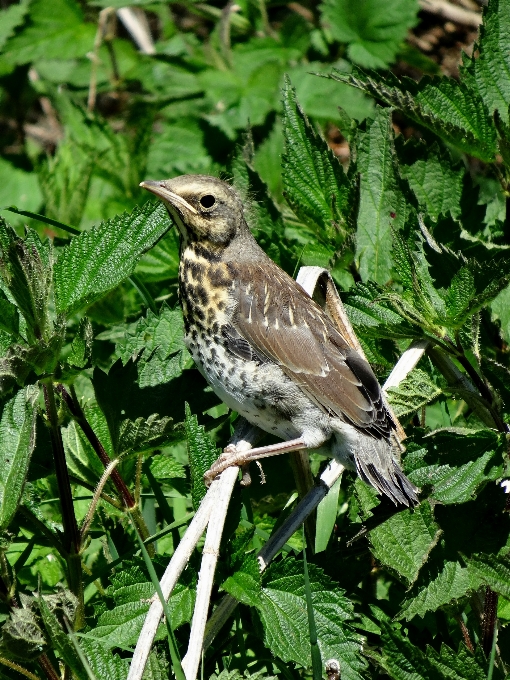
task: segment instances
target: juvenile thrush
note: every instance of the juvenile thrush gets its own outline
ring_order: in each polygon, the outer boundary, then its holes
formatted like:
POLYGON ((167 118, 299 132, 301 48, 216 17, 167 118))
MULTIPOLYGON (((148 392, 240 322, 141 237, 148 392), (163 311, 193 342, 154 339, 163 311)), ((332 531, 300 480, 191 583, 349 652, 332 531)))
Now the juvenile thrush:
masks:
MULTIPOLYGON (((184 175, 171 180, 142 182, 141 186, 158 196, 164 203, 180 234, 179 294, 183 312, 186 344, 197 366, 220 399, 254 425, 281 438, 283 443, 259 449, 261 456, 305 448, 319 448, 328 441, 332 456, 349 469, 356 469, 360 477, 394 502, 411 506, 418 503, 416 490, 401 470, 392 453, 390 437, 395 424, 384 403, 379 384, 370 366, 345 340, 324 312, 297 283, 276 265, 257 244, 246 222, 242 200, 234 188, 219 179, 202 175, 184 175)), ((229 465, 228 459, 211 467, 211 475, 216 474, 229 465)))

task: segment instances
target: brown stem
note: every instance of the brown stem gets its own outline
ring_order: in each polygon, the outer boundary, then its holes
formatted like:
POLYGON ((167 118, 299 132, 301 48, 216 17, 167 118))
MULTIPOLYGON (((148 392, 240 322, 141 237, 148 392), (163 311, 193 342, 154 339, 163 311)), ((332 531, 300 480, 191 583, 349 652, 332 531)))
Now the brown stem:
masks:
MULTIPOLYGON (((57 390, 75 420, 80 426, 89 442, 106 469, 110 465, 112 461, 86 418, 77 399, 70 395, 63 385, 59 383, 57 390)), ((134 499, 117 469, 111 473, 111 480, 117 489, 126 507, 130 509, 134 508, 136 504, 134 499)))
POLYGON ((469 631, 464 622, 461 616, 457 614, 455 617, 458 623, 462 633, 464 641, 469 650, 474 654, 474 647, 470 637, 469 631))
POLYGON ((78 631, 84 623, 84 597, 81 564, 81 538, 76 519, 69 476, 66 461, 61 431, 58 422, 53 386, 52 382, 43 384, 43 390, 47 416, 50 426, 50 433, 54 458, 58 490, 61 506, 62 522, 64 530, 64 545, 66 552, 65 558, 67 565, 68 586, 78 600, 75 625, 78 631))
POLYGON ((60 679, 46 654, 43 653, 38 659, 38 662, 46 676, 48 680, 60 680, 60 679))
POLYGON ((495 624, 497 615, 498 595, 487 586, 485 594, 485 599, 482 623, 482 646, 486 656, 488 658, 492 649, 493 637, 495 630, 495 624))

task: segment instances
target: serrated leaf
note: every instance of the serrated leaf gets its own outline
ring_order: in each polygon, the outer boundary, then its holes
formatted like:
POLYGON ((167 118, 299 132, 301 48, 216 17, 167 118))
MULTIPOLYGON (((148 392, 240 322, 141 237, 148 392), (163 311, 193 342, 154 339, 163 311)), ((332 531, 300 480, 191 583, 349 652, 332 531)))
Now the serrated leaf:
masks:
POLYGON ((374 121, 367 122, 366 131, 359 133, 357 145, 357 168, 360 174, 360 193, 356 240, 356 258, 361 277, 365 281, 370 279, 380 284, 386 284, 392 277, 393 260, 392 255, 392 232, 403 228, 407 219, 408 209, 404 196, 399 185, 390 112, 378 107, 374 121))
POLYGON ((27 339, 31 343, 47 340, 51 331, 47 308, 52 275, 53 253, 51 243, 47 240, 43 242, 34 230, 29 230, 24 240, 18 237, 12 228, 8 226, 4 220, 0 217, 0 273, 5 285, 24 318, 26 322, 27 339))
POLYGON ((147 203, 141 208, 137 207, 130 213, 117 216, 98 225, 74 238, 61 252, 54 270, 54 284, 57 311, 69 313, 94 301, 116 286, 133 272, 140 257, 147 250, 163 235, 170 225, 169 219, 164 206, 147 203))
POLYGON ((92 352, 93 330, 90 321, 86 318, 81 320, 76 333, 71 344, 71 350, 67 358, 67 362, 73 366, 80 368, 84 368, 91 358, 92 352))
POLYGON ((253 554, 245 555, 241 568, 235 571, 233 575, 227 578, 222 585, 222 589, 234 597, 238 601, 250 606, 259 606, 261 595, 261 577, 259 564, 257 559, 253 554))
POLYGON ((439 431, 424 438, 422 442, 427 448, 408 452, 405 462, 405 469, 412 482, 420 487, 429 485, 433 487, 431 497, 444 504, 463 503, 470 501, 481 487, 488 482, 498 479, 503 473, 502 444, 495 433, 488 430, 472 431, 457 431, 453 429, 439 431))
POLYGON ((471 557, 467 562, 468 569, 474 579, 478 578, 489 586, 494 591, 502 595, 507 598, 510 598, 510 562, 508 555, 502 556, 479 554, 471 557))
MULTIPOLYGON (((84 637, 97 640, 106 648, 118 647, 127 647, 136 643, 150 605, 151 599, 154 595, 154 586, 139 568, 132 566, 112 576, 112 585, 108 590, 109 596, 113 598, 115 606, 102 614, 98 619, 97 626, 84 637)), ((172 623, 174 629, 190 621, 192 616, 195 598, 195 589, 179 583, 175 588, 169 601, 172 623)), ((167 637, 163 625, 157 639, 167 637)))
POLYGON ((334 156, 324 140, 320 138, 310 126, 296 99, 295 92, 287 78, 283 92, 284 126, 285 149, 282 159, 282 169, 284 194, 290 206, 299 217, 319 230, 319 235, 331 240, 336 237, 336 230, 345 233, 349 226, 352 203, 352 192, 349 180, 338 160, 334 156))
POLYGON ((337 71, 329 77, 351 85, 401 111, 412 120, 431 130, 446 142, 469 154, 488 162, 494 162, 496 151, 496 132, 486 105, 478 93, 461 82, 446 77, 432 78, 425 76, 417 83, 408 77, 398 78, 390 74, 383 77, 373 71, 365 72, 355 67, 350 75, 337 71))
POLYGON ((63 630, 57 618, 41 595, 38 599, 39 607, 41 614, 47 633, 53 644, 59 652, 65 664, 71 668, 74 675, 80 680, 89 680, 88 674, 85 669, 76 649, 73 643, 69 637, 63 630))
POLYGON ((63 442, 66 455, 66 461, 70 472, 77 477, 82 479, 94 487, 104 472, 104 467, 100 460, 82 431, 73 420, 67 426, 61 428, 63 442))
MULTIPOLYGON (((23 387, 26 380, 32 371, 39 374, 53 371, 57 362, 59 353, 63 340, 62 332, 57 332, 46 342, 41 340, 39 344, 28 347, 24 345, 15 344, 8 347, 5 351, 4 356, 0 358, 0 396, 6 396, 16 385, 23 387)), ((60 331, 65 330, 60 327, 60 331)))
POLYGON ((428 562, 423 568, 419 578, 412 589, 408 592, 397 617, 411 620, 415 615, 423 616, 429 611, 434 611, 447 604, 462 597, 469 591, 478 588, 482 580, 476 574, 472 574, 456 560, 441 559, 437 556, 436 559, 428 562))
POLYGON ((30 19, 28 24, 20 33, 9 40, 5 46, 5 57, 10 62, 16 64, 23 64, 39 59, 64 58, 68 59, 85 55, 92 49, 96 30, 93 24, 84 23, 84 18, 79 4, 71 0, 53 0, 50 13, 45 0, 32 0, 30 7, 30 19))
POLYGON ((465 170, 464 166, 454 163, 448 151, 439 147, 437 142, 430 146, 424 143, 414 144, 407 142, 405 146, 401 147, 399 155, 401 159, 400 168, 401 175, 409 182, 410 186, 417 198, 420 206, 435 222, 441 214, 450 214, 455 218, 459 217, 461 210, 460 204, 465 170))
MULTIPOLYGON (((264 575, 263 579, 264 585, 258 609, 264 627, 265 643, 273 654, 285 661, 294 661, 305 667, 311 667, 310 644, 308 633, 304 579, 301 564, 293 558, 287 558, 282 562, 271 565, 264 575)), ((360 680, 366 666, 360 654, 362 638, 351 629, 348 622, 353 618, 353 607, 350 601, 332 580, 314 565, 309 565, 309 577, 319 646, 322 659, 336 658, 340 663, 342 671, 342 678, 346 680, 360 680)))
POLYGON ((156 479, 161 479, 186 478, 186 473, 183 466, 173 458, 167 455, 157 455, 152 458, 151 467, 151 471, 156 479))
POLYGON ((441 530, 434 520, 430 505, 425 502, 413 511, 407 510, 396 514, 374 529, 370 531, 369 538, 375 558, 404 578, 410 585, 416 580, 419 572, 439 538, 441 530))
POLYGON ((7 40, 13 33, 15 28, 22 23, 30 5, 30 0, 22 0, 19 4, 10 6, 0 11, 0 48, 2 48, 7 40))
POLYGON ((35 386, 29 386, 18 392, 16 396, 5 403, 0 420, 0 532, 8 527, 18 508, 21 498, 31 456, 35 446, 35 431, 37 410, 35 404, 39 394, 39 389, 35 386))
POLYGON ((396 416, 400 418, 415 412, 420 408, 429 403, 442 394, 442 390, 433 382, 425 372, 420 369, 415 369, 396 387, 392 387, 387 390, 388 399, 396 416))
MULTIPOLYGON (((135 272, 141 275, 144 282, 158 282, 170 279, 177 279, 179 264, 179 238, 177 229, 170 229, 168 233, 148 252, 144 254, 137 266, 135 272)), ((159 176, 156 172, 148 176, 159 176)))
POLYGON ((96 679, 123 680, 127 677, 129 666, 127 659, 122 658, 117 654, 113 654, 111 650, 102 646, 101 644, 91 639, 80 637, 80 644, 86 657, 90 667, 96 679))
POLYGON ((460 645, 457 653, 443 643, 439 653, 428 645, 425 652, 412 642, 401 630, 387 622, 381 622, 382 632, 383 649, 382 664, 384 668, 394 680, 459 680, 486 680, 486 671, 464 645, 460 645))
POLYGON ((480 29, 479 39, 477 43, 478 53, 467 62, 462 70, 462 76, 471 86, 476 87, 491 115, 496 109, 508 124, 508 104, 510 100, 510 56, 508 52, 508 35, 510 31, 510 6, 507 0, 492 0, 484 7, 483 18, 483 23, 480 29))
POLYGON ((203 478, 205 473, 217 459, 220 453, 205 431, 203 426, 199 425, 196 415, 192 414, 188 405, 186 402, 185 409, 185 426, 188 448, 188 454, 190 467, 192 488, 191 489, 192 502, 195 509, 199 507, 200 503, 207 491, 203 478))
POLYGON ((320 7, 322 14, 322 22, 329 30, 334 39, 348 44, 348 55, 352 61, 368 68, 384 68, 395 60, 396 55, 405 39, 408 29, 417 23, 418 4, 412 0, 399 0, 385 7, 376 0, 366 0, 361 3, 355 3, 351 0, 327 0, 320 7))
POLYGON ((19 329, 19 315, 16 306, 9 301, 2 290, 0 288, 0 329, 11 335, 17 336, 19 329))
POLYGON ((133 421, 126 419, 120 423, 119 436, 117 443, 117 455, 122 456, 151 451, 164 445, 171 441, 174 428, 172 419, 168 417, 159 418, 159 414, 153 414, 146 419, 141 417, 133 421))

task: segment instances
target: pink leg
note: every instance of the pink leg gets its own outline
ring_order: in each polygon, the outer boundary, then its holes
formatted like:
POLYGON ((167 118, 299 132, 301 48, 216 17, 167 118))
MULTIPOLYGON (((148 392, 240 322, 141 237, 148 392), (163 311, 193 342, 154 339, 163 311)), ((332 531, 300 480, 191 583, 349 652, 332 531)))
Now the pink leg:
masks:
POLYGON ((229 445, 218 459, 204 475, 204 479, 207 485, 226 469, 232 466, 244 466, 252 461, 267 457, 274 456, 289 452, 308 448, 302 438, 296 439, 267 446, 244 451, 237 451, 234 445, 229 445))

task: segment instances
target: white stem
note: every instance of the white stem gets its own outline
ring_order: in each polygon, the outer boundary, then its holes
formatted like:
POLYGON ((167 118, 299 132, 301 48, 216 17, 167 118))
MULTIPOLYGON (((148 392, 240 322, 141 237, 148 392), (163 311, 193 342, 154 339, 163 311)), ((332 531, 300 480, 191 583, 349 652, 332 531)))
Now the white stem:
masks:
POLYGON ((115 459, 109 463, 96 487, 89 509, 82 525, 81 532, 80 530, 82 545, 89 530, 98 503, 105 485, 113 471, 119 462, 119 459, 115 459))
POLYGON ((474 28, 478 28, 482 23, 482 17, 481 13, 460 7, 444 0, 419 0, 419 4, 422 9, 426 11, 458 24, 465 25, 474 28))
POLYGON ((117 15, 124 25, 127 30, 142 53, 152 55, 156 53, 154 42, 150 30, 145 13, 141 8, 124 7, 117 10, 117 15))
MULTIPOLYGON (((161 580, 161 589, 166 600, 168 599, 209 521, 215 503, 217 499, 217 492, 220 480, 213 482, 178 546, 161 580)), ((163 611, 160 600, 156 597, 152 602, 137 643, 133 656, 127 680, 141 680, 150 651, 163 611)))
POLYGON ((427 339, 413 341, 407 349, 402 355, 385 382, 383 388, 386 392, 390 387, 397 387, 416 366, 424 354, 430 343, 427 339))
POLYGON ((202 560, 197 589, 197 593, 187 653, 182 662, 182 666, 187 680, 195 680, 202 654, 204 634, 210 602, 210 598, 225 520, 230 500, 239 471, 239 467, 231 467, 224 471, 218 481, 218 488, 215 505, 209 521, 205 544, 202 555, 202 560))

